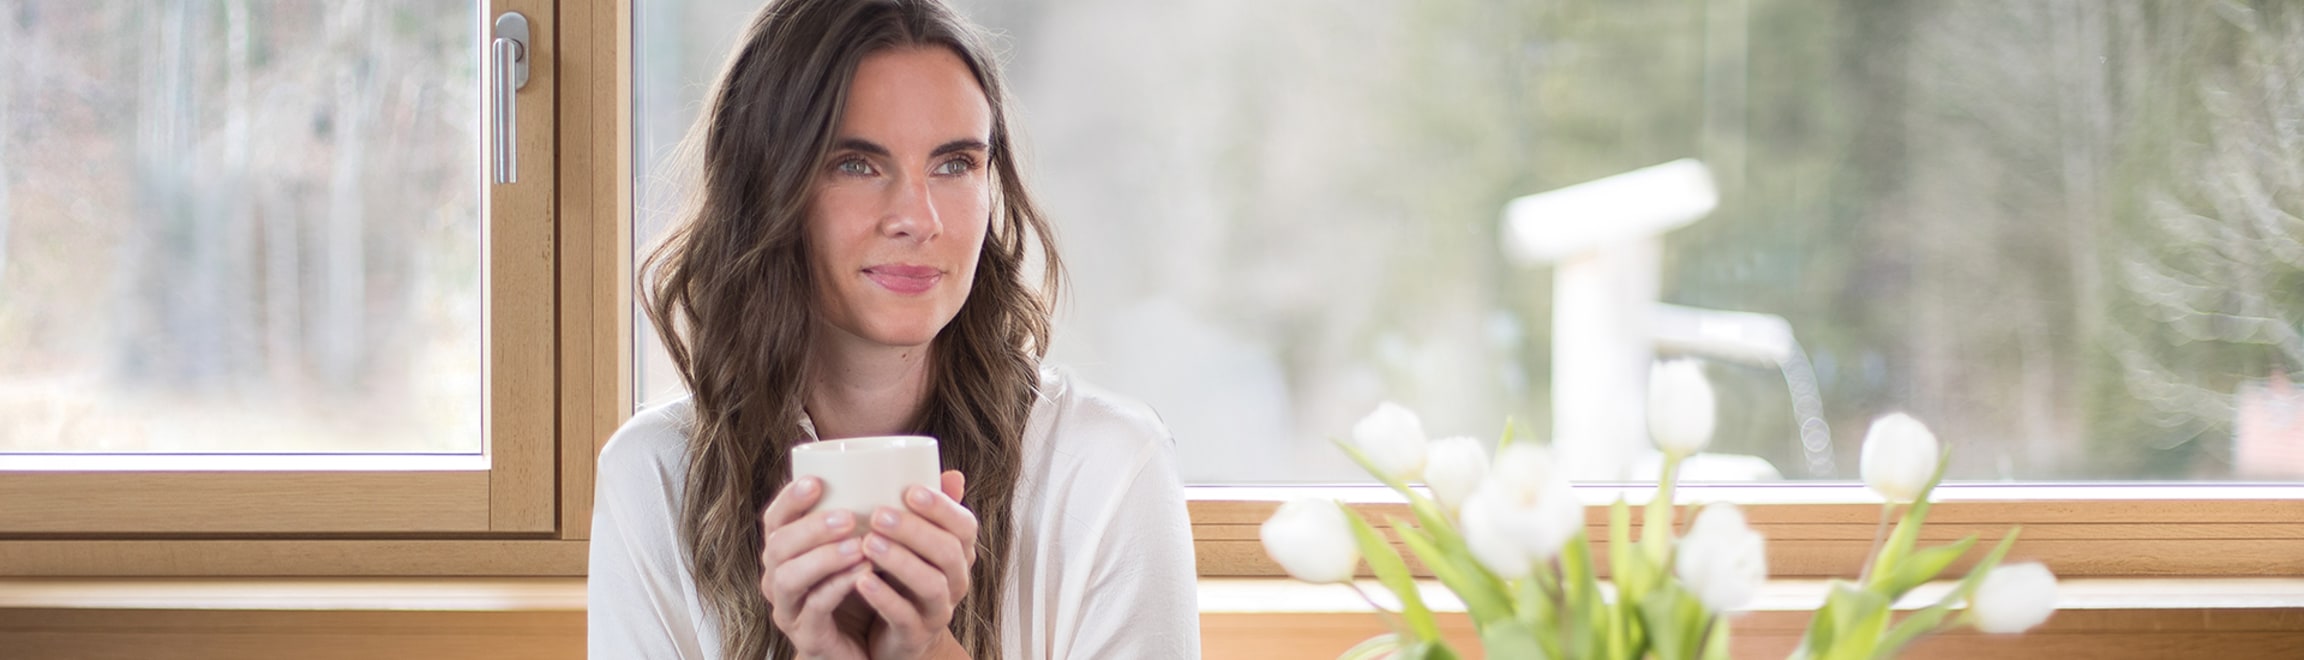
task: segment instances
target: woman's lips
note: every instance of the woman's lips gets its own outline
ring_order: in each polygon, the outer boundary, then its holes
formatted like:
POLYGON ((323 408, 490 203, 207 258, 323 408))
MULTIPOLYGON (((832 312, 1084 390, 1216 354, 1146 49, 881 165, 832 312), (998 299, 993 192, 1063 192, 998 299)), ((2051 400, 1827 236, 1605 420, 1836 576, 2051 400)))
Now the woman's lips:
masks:
POLYGON ((895 293, 903 295, 913 295, 923 293, 934 287, 941 278, 942 272, 935 268, 924 266, 900 265, 884 265, 864 269, 864 274, 881 287, 895 293))

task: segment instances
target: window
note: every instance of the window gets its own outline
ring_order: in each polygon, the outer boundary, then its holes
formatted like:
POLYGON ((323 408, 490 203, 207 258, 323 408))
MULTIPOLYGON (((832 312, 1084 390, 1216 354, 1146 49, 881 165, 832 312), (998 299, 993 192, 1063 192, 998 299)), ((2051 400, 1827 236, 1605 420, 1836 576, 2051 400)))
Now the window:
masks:
MULTIPOLYGON (((1783 576, 1853 572, 1879 513, 1852 481, 1864 427, 1881 413, 1911 410, 1959 451, 1931 536, 2026 529, 2017 551, 2072 575, 2261 575, 2304 570, 2304 546, 2279 526, 2296 518, 2303 401, 2296 393, 2304 268, 2289 252, 2304 233, 2304 191, 2289 174, 2301 155, 2282 133, 2304 107, 2279 82, 2303 70, 2304 15, 2242 4, 1972 5, 1929 3, 1648 2, 1146 3, 976 0, 955 3, 1002 36, 1032 184, 1052 215, 1073 276, 1052 356, 1095 382, 1154 404, 1179 438, 1203 575, 1274 575, 1254 532, 1277 499, 1314 492, 1385 505, 1365 489, 1307 490, 1306 485, 1366 482, 1328 442, 1383 398, 1418 408, 1432 433, 1494 437, 1509 414, 1525 433, 1611 452, 1603 480, 1640 475, 1642 383, 1654 358, 1701 357, 1722 401, 1716 451, 1732 476, 1813 483, 1696 486, 1691 497, 1749 502, 1783 576), (1525 241, 1507 218, 1513 201, 1663 164, 1601 209, 1702 207, 1647 217, 1542 215, 1525 241)), ((635 1, 634 156, 641 170, 662 165, 756 3, 713 0, 635 1)), ((643 174, 632 245, 643 248, 660 233, 677 192, 643 174)), ((677 395, 680 386, 637 323, 639 400, 677 395)), ((1584 487, 1595 502, 1642 490, 1584 487)))
MULTIPOLYGON (((1369 5, 961 2, 1004 37, 1035 187, 1055 217, 1074 280, 1053 355, 1097 382, 1152 402, 1178 436, 1188 479, 1204 483, 1339 482, 1361 477, 1327 442, 1381 399, 1421 410, 1432 433, 1495 437, 1508 414, 1568 452, 1593 454, 1593 479, 1633 477, 1646 447, 1642 386, 1653 358, 1704 357, 1722 400, 1715 452, 1733 457, 1716 474, 1799 480, 1853 479, 1863 429, 1877 415, 1909 409, 1957 447, 1952 479, 1985 481, 2290 480, 2304 478, 2304 397, 2291 376, 2304 366, 2304 190, 2290 173, 2304 154, 2282 131, 2304 111, 2283 81, 2304 71, 2304 29, 2292 13, 2170 3, 2110 6, 1721 3, 1380 3, 1369 5), (1578 206, 1548 195, 1508 220, 1514 200, 1636 170, 1625 195, 1578 206)), ((643 2, 638 140, 644 165, 679 138, 754 2, 643 2)), ((639 390, 654 397, 679 389, 661 363, 649 363, 639 390)), ((644 212, 637 245, 657 233, 664 217, 644 212)))
MULTIPOLYGON (((1719 451, 1761 458, 1788 479, 1847 478, 1864 421, 1890 407, 1913 407, 1966 452, 1962 479, 2294 479, 2236 469, 2278 463, 2287 411, 2277 370, 2295 371, 2273 319, 2297 324, 2294 276, 2278 274, 2299 208, 2278 139, 2218 140, 2291 117, 2297 105, 2268 103, 2262 73, 2296 72, 2297 15, 2243 5, 2071 7, 1795 6, 1785 3, 1383 3, 1345 8, 1307 3, 1010 3, 982 0, 961 8, 1006 34, 1032 173, 1075 270, 1056 355, 1091 379, 1157 404, 1178 436, 1193 482, 1298 485, 1195 488, 1195 537, 1204 574, 1273 574, 1253 537, 1272 500, 1356 476, 1326 444, 1379 397, 1416 405, 1435 432, 1492 435, 1508 411, 1545 437, 1554 429, 1558 266, 1527 263, 1504 249, 1510 200, 1689 156, 1703 163, 1717 206, 1656 243, 1654 302, 1772 317, 1704 316, 1756 334, 1741 342, 1654 330, 1653 355, 1704 354, 1724 401, 1719 451), (2154 256, 2174 297, 2137 302, 2128 270, 2108 271, 2095 299, 2063 295, 2017 239, 2054 228, 2094 228, 2154 256), (2007 372, 2052 381, 1954 381, 1953 372, 2021 367, 2026 344, 1994 343, 2061 308, 2072 327, 2135 334, 2162 367, 2133 382, 2100 341, 2047 334, 2052 360, 2007 372), (1995 253, 1903 245, 1924 186, 1982 180, 2009 197, 1961 199, 1957 222, 1993 220, 1995 253), (2101 211, 2155 170, 2187 213, 2092 216, 2018 194, 2093 184, 2101 211), (1914 110, 1984 84, 1961 71, 1991 81, 2021 74, 2105 95, 1914 110), (1961 44, 2082 53, 2050 69, 1952 67, 1961 44), (1766 327, 1789 327, 1814 381, 1725 348, 1762 344, 1766 327), (2171 153, 2066 181, 2065 144, 2101 159, 2171 153), (2157 129, 2089 142, 2042 127, 2132 126, 2149 116, 2157 129), (2098 458, 2065 464, 2038 438, 2111 444, 2098 458), (1823 418, 1834 463, 1811 473, 1807 414, 1823 418), (2262 240, 2203 251, 2178 239, 2245 231, 2262 240), (1934 299, 1938 327, 1881 315, 1934 299), (1937 299, 1987 289, 1999 296, 1980 314, 1937 299), (2173 152, 2221 143, 2236 166, 2173 152), (2255 272, 2213 259, 2263 249, 2255 272), (2104 418, 2086 408, 2125 391, 2134 397, 2104 418), (2200 316, 2144 310, 2154 300, 2190 303, 2200 316), (2272 453, 2241 453, 2241 437, 2270 437, 2272 453), (1186 360, 1191 370, 1151 372, 1150 358, 1186 360), (1234 473, 1228 464, 1259 464, 1296 471, 1234 473), (1857 157, 1905 158, 1883 172, 1857 157), (1983 146, 2022 156, 1969 160, 1983 146), (2151 412, 2162 395, 2184 415, 2151 412), (2056 216, 2064 225, 2006 223, 2056 216)), ((444 371, 479 369, 476 445, 348 445, 325 457, 285 446, 126 448, 95 444, 71 450, 0 436, 0 573, 47 575, 581 575, 594 452, 639 401, 678 389, 668 372, 632 358, 651 344, 631 307, 630 264, 666 218, 652 170, 754 3, 413 2, 368 4, 367 12, 435 22, 477 41, 487 29, 454 27, 516 9, 532 21, 531 82, 518 93, 520 184, 473 184, 479 356, 444 371)), ((2067 488, 2017 484, 1953 488, 1932 535, 2027 527, 2018 551, 2074 575, 2259 575, 2304 572, 2295 485, 2067 488)), ((81 244, 31 238, 33 179, 77 164, 25 160, 33 122, 98 120, 19 110, 26 91, 60 67, 31 61, 30 21, 70 15, 137 26, 282 20, 267 12, 344 12, 251 0, 166 3, 17 3, 0 14, 0 169, 8 238, 0 279, 0 333, 22 333, 26 252, 81 244)), ((1877 513, 1832 484, 1713 486, 1706 495, 1750 501, 1784 575, 1841 572, 1863 553, 1877 513)), ((25 363, 62 358, 0 351, 0 378, 23 379, 25 363)), ((456 148, 476 160, 486 127, 456 148)))
POLYGON ((455 561, 424 562, 436 539, 540 538, 559 530, 556 295, 555 13, 551 2, 418 0, 343 4, 189 0, 170 2, 14 2, 1 15, 0 144, 0 344, 0 508, 0 570, 38 574, 458 572, 455 561), (488 123, 488 22, 511 10, 529 20, 528 83, 513 94, 516 132, 488 123), (360 539, 388 537, 414 553, 359 555, 360 539), (489 157, 516 158, 517 183, 490 183, 489 157), (487 149, 496 136, 517 139, 517 150, 487 149))
POLYGON ((13 348, 2 359, 0 451, 99 453, 478 453, 481 448, 481 91, 476 6, 441 3, 328 6, 278 2, 234 2, 204 10, 188 3, 29 3, 7 16, 11 56, 7 158, 7 266, 0 278, 0 332, 13 348))

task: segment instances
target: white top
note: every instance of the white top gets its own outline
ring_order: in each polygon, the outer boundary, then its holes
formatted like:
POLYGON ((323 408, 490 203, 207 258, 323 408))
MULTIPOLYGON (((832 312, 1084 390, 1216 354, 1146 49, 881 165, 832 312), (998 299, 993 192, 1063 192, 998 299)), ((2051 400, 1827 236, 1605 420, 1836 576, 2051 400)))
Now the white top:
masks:
MULTIPOLYGON (((1023 438, 1023 468, 1012 505, 1016 533, 1002 594, 1002 647, 1007 660, 1197 658, 1200 652, 1193 545, 1170 434, 1149 408, 1077 382, 1060 370, 1046 369, 1023 438)), ((719 660, 721 649, 715 622, 701 602, 677 532, 687 461, 685 450, 693 409, 686 397, 636 413, 612 438, 598 458, 588 589, 589 658, 719 660)))

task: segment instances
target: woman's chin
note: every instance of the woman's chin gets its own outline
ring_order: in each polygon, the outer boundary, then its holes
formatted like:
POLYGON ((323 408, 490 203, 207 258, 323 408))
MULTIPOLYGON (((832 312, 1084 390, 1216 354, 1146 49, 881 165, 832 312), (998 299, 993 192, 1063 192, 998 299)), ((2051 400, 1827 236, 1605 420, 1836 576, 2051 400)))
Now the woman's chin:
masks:
POLYGON ((918 347, 925 346, 932 342, 942 328, 941 324, 914 323, 888 324, 873 328, 866 338, 878 344, 893 347, 918 347))

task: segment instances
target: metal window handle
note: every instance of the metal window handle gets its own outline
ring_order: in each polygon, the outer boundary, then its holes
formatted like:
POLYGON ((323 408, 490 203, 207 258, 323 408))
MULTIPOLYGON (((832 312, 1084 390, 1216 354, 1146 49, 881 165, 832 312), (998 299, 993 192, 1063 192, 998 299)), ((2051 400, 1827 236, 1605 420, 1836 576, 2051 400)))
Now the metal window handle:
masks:
POLYGON ((508 12, 496 18, 490 50, 489 82, 493 98, 491 119, 494 137, 493 154, 493 178, 496 183, 515 183, 518 177, 517 138, 517 119, 514 92, 527 83, 529 70, 529 24, 521 13, 508 12))

